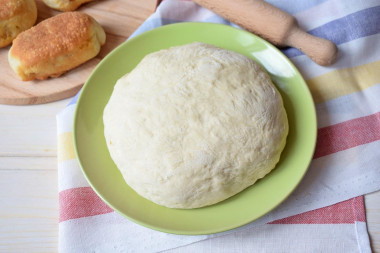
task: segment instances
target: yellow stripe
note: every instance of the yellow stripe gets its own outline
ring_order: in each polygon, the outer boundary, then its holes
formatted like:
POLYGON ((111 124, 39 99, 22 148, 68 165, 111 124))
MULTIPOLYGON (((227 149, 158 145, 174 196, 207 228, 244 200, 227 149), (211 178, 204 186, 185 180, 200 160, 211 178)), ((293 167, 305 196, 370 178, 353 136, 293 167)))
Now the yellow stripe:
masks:
POLYGON ((311 79, 307 81, 310 90, 313 96, 315 103, 319 103, 342 96, 356 92, 364 90, 380 82, 380 61, 375 62, 350 68, 336 70, 311 79))
POLYGON ((65 132, 65 133, 58 135, 58 139, 57 143, 58 149, 57 156, 58 162, 60 162, 76 158, 76 155, 74 150, 73 137, 72 132, 65 132))
MULTIPOLYGON (((350 68, 336 70, 311 79, 307 81, 310 90, 313 96, 315 103, 319 103, 342 96, 363 90, 364 90, 380 82, 380 61, 350 68)), ((72 132, 66 132, 58 136, 58 163, 66 160, 75 159, 76 155, 74 149, 72 132)))

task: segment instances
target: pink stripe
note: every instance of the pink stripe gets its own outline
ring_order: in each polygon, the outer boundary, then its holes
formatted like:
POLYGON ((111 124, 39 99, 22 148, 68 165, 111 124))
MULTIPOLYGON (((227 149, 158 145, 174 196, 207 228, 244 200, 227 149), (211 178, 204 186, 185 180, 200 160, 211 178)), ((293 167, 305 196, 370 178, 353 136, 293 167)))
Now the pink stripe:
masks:
POLYGON ((361 222, 366 222, 365 204, 364 203, 364 196, 361 196, 354 198, 353 208, 355 216, 355 220, 361 222))
POLYGON ((322 208, 303 213, 274 221, 267 224, 352 224, 356 221, 360 221, 365 222, 365 210, 364 206, 363 197, 361 196, 338 203, 337 204, 322 208))
POLYGON ((113 210, 104 203, 92 189, 91 187, 79 187, 81 188, 76 188, 64 190, 59 193, 59 204, 60 208, 59 213, 59 223, 67 220, 85 217, 91 216, 113 212, 113 210))
MULTIPOLYGON (((318 209, 293 216, 277 220, 269 223, 270 224, 330 224, 353 223, 356 221, 366 222, 364 203, 363 195, 328 207, 318 209)), ((59 222, 74 219, 98 215, 113 212, 113 209, 107 206, 90 187, 83 187, 79 188, 76 188, 64 190, 59 193, 59 203, 60 207, 59 218, 59 222)))
POLYGON ((330 126, 322 128, 318 130, 318 135, 315 154, 314 153, 314 158, 317 158, 335 153, 344 150, 361 145, 379 140, 380 140, 380 112, 367 116, 351 120, 345 122, 330 126))
MULTIPOLYGON (((355 119, 327 127, 318 130, 318 137, 316 149, 314 156, 316 158, 331 154, 360 145, 380 140, 380 112, 368 116, 355 119)), ((59 193, 60 215, 59 222, 63 221, 78 218, 102 214, 114 211, 102 201, 90 187, 83 187, 65 190, 59 193)), ((354 216, 351 211, 351 216, 344 213, 339 213, 342 204, 337 204, 337 208, 335 205, 326 209, 311 211, 316 212, 314 218, 302 218, 304 214, 299 217, 294 218, 290 217, 283 221, 276 221, 271 224, 278 224, 275 222, 288 222, 296 224, 299 223, 305 224, 310 223, 351 223, 355 221, 352 217, 356 216, 356 221, 365 221, 365 213, 364 209, 358 209, 354 216), (338 209, 337 214, 332 214, 330 219, 325 218, 324 212, 331 212, 329 208, 338 209)), ((357 204, 363 207, 363 201, 357 198, 357 204)), ((344 208, 342 210, 346 212, 344 208)))

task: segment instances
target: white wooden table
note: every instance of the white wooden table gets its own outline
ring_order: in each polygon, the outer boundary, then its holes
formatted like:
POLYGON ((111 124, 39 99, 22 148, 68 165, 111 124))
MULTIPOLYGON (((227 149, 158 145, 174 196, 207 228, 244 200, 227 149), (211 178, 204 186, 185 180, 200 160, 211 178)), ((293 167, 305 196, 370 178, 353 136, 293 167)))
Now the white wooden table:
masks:
MULTIPOLYGON (((58 195, 56 114, 68 104, 71 98, 60 101, 41 105, 18 106, 0 105, 0 252, 58 252, 58 195)), ((109 0, 105 1, 96 1, 82 6, 79 10, 88 13, 101 22, 107 34, 107 41, 97 58, 101 58, 131 35, 155 9, 159 1, 153 0, 136 1, 132 0, 109 0)), ((38 12, 38 21, 61 13, 49 8, 40 0, 36 0, 38 12)), ((0 61, 8 61, 1 57, 0 61)), ((6 50, 9 48, 1 48, 0 50, 6 50)))
MULTIPOLYGON (((56 156, 57 152, 56 135, 56 114, 60 111, 69 103, 70 99, 60 101, 42 105, 18 106, 0 105, 0 252, 56 252, 58 241, 58 199, 57 176, 57 163, 56 156)), ((374 252, 380 252, 380 191, 366 196, 367 219, 374 252)))
MULTIPOLYGON (((0 105, 0 252, 56 252, 58 241, 58 202, 56 120, 56 114, 62 110, 69 102, 71 98, 60 101, 41 105, 18 106, 0 105)), ((118 10, 113 5, 124 8, 117 16, 123 26, 107 27, 112 33, 111 41, 117 44, 125 40, 142 22, 154 9, 157 0, 142 1, 126 0, 113 0, 113 2, 101 2, 93 9, 88 9, 100 17, 99 8, 104 5, 109 17, 110 10, 118 10), (120 13, 130 13, 123 17, 120 13)), ((374 252, 380 252, 380 192, 366 196, 367 218, 374 252)), ((42 16, 47 17, 52 14, 38 1, 42 16)))

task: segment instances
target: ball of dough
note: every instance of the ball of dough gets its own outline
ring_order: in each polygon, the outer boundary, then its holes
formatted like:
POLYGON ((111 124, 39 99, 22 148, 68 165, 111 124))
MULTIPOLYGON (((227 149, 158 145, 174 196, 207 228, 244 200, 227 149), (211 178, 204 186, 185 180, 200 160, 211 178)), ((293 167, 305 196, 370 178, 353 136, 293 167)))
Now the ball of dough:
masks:
POLYGON ((13 39, 20 33, 28 29, 34 25, 36 21, 37 17, 37 9, 36 5, 35 0, 0 0, 0 47, 5 47, 12 43, 13 39))
POLYGON ((269 173, 275 166, 285 145, 288 128, 287 118, 281 97, 268 76, 255 61, 237 53, 202 43, 193 43, 164 50, 147 55, 133 71, 118 80, 103 115, 105 137, 111 157, 121 172, 127 184, 140 195, 160 205, 172 208, 197 208, 217 203, 238 193, 269 173))

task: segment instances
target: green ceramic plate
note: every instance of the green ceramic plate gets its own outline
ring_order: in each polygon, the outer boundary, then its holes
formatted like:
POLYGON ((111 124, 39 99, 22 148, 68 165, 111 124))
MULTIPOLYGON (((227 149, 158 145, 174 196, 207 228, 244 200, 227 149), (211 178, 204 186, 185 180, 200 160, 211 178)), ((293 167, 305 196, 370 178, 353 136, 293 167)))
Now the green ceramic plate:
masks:
POLYGON ((77 155, 84 173, 92 187, 103 200, 111 207, 134 222, 150 228, 170 233, 181 234, 206 234, 220 232, 238 227, 257 219, 270 211, 282 202, 296 187, 305 173, 312 158, 316 141, 316 113, 311 95, 303 79, 295 67, 283 54, 270 44, 262 39, 245 31, 228 26, 218 24, 202 23, 179 23, 161 27, 142 34, 122 44, 112 52, 97 66, 84 86, 78 101, 74 122, 74 142, 77 155), (282 154, 280 162, 270 174, 242 192, 220 203, 207 207, 189 210, 171 209, 157 205, 139 196, 126 184, 117 168, 111 159, 108 151, 103 133, 103 125, 102 118, 103 110, 113 90, 113 86, 119 78, 133 69, 145 55, 155 51, 177 45, 189 43, 195 41, 204 42, 234 51, 252 58, 260 63, 267 71, 282 94, 289 120, 290 130, 285 149, 282 154))

